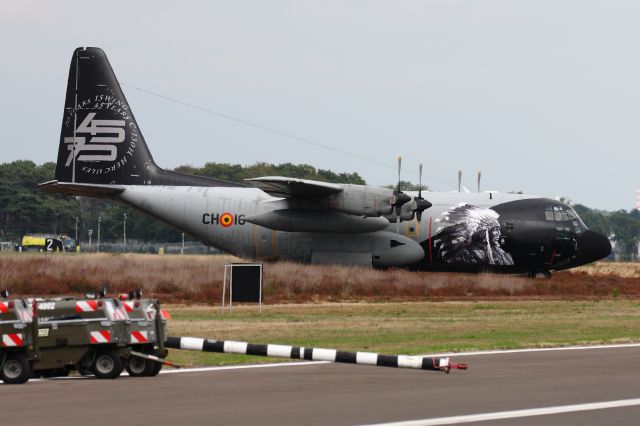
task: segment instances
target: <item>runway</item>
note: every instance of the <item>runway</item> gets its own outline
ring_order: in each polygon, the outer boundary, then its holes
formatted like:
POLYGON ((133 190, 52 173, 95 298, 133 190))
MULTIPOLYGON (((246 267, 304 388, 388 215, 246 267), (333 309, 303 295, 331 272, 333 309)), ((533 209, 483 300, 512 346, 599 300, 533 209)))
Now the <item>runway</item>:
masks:
POLYGON ((582 349, 477 353, 453 357, 469 364, 469 371, 453 371, 450 375, 434 372, 324 363, 301 363, 297 364, 208 368, 176 373, 168 372, 155 378, 120 378, 111 382, 88 378, 39 380, 16 386, 0 386, 3 424, 32 424, 44 422, 49 425, 66 424, 79 421, 93 424, 164 425, 206 424, 353 425, 394 423, 408 425, 451 424, 462 421, 486 425, 563 425, 636 424, 640 414, 640 345, 621 345, 610 347, 582 349))

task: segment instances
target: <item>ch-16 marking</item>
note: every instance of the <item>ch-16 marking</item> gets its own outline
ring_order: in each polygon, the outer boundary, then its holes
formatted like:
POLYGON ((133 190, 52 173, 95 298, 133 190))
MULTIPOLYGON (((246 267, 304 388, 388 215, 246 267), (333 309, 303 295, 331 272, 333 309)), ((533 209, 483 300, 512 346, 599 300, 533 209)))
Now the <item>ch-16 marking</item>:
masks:
POLYGON ((223 227, 229 227, 233 225, 245 225, 245 215, 241 214, 232 214, 228 212, 223 213, 204 213, 202 216, 202 223, 209 225, 219 225, 223 227))

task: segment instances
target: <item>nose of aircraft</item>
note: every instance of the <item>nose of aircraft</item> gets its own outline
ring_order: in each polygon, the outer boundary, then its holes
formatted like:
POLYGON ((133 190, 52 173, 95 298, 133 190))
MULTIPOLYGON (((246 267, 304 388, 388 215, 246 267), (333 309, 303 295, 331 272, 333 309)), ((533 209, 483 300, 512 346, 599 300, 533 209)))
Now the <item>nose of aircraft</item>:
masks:
POLYGON ((607 257, 611 252, 611 245, 609 240, 605 236, 587 229, 582 235, 578 237, 578 250, 577 263, 580 265, 592 262, 607 257))

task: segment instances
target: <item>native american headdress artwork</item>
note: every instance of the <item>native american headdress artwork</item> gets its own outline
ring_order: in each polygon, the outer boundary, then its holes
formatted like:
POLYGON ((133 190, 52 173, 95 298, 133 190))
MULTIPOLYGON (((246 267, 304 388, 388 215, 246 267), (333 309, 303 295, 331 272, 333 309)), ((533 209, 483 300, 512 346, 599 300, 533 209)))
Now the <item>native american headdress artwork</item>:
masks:
POLYGON ((513 259, 510 254, 503 250, 500 245, 500 225, 498 221, 499 214, 493 210, 461 203, 445 212, 436 221, 434 244, 436 254, 441 261, 452 264, 477 264, 500 265, 514 265, 513 259))

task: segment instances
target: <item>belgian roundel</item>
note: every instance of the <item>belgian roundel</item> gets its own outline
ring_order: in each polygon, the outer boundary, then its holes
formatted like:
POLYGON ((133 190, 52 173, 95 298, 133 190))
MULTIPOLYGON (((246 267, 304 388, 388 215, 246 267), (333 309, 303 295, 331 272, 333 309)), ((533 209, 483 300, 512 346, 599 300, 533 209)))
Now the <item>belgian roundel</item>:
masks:
POLYGON ((233 215, 227 212, 224 212, 220 217, 219 222, 222 227, 228 227, 232 225, 234 220, 233 215))

